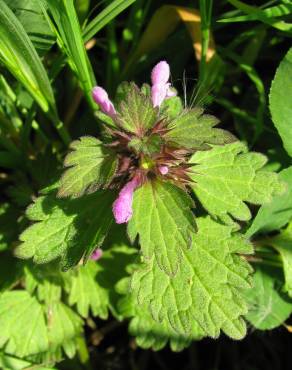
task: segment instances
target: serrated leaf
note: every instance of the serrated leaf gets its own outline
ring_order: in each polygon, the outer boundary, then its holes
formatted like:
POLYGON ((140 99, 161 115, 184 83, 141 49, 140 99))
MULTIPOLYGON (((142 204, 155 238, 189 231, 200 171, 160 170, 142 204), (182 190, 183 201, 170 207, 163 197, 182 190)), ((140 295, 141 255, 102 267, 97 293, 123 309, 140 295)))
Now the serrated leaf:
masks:
POLYGON ((167 321, 177 333, 190 334, 197 330, 193 327, 198 325, 205 335, 218 338, 221 330, 234 339, 243 338, 246 332, 246 326, 242 318, 247 312, 247 306, 242 294, 242 290, 250 288, 250 279, 251 267, 238 253, 247 254, 252 252, 252 246, 241 235, 232 233, 232 227, 218 224, 208 217, 198 219, 198 232, 194 234, 193 243, 191 249, 182 249, 183 256, 177 272, 175 276, 166 275, 158 266, 154 257, 133 275, 131 285, 137 304, 146 305, 151 313, 152 317, 158 322, 167 321))
MULTIPOLYGON (((188 347, 192 340, 196 340, 201 339, 202 333, 198 327, 196 332, 189 334, 180 334, 175 331, 168 322, 164 321, 158 322, 154 320, 146 306, 136 304, 134 297, 128 291, 128 286, 123 293, 124 295, 118 303, 119 312, 121 313, 123 318, 127 317, 131 318, 129 325, 129 333, 134 336, 137 344, 144 349, 151 349, 156 351, 160 350, 166 346, 169 341, 172 351, 180 351, 185 348, 188 347)), ((120 283, 129 286, 129 278, 125 278, 120 283)))
POLYGON ((281 257, 283 262, 283 266, 285 281, 285 289, 290 297, 292 297, 292 223, 290 223, 286 229, 279 234, 272 238, 267 239, 267 243, 275 248, 279 253, 281 257))
POLYGON ((98 188, 107 186, 113 176, 117 166, 117 159, 113 152, 103 146, 101 141, 93 137, 87 137, 83 137, 71 143, 70 148, 73 150, 67 156, 64 163, 65 166, 70 168, 66 170, 61 180, 61 184, 59 189, 58 196, 63 197, 68 196, 72 196, 76 197, 96 191, 98 188))
POLYGON ((138 153, 143 153, 150 156, 156 153, 159 153, 161 149, 163 143, 161 137, 158 135, 154 134, 150 136, 143 138, 134 137, 128 144, 128 147, 132 149, 138 153))
POLYGON ((89 316, 89 310, 91 309, 94 316, 98 316, 103 319, 108 318, 109 295, 109 291, 100 284, 98 280, 97 275, 102 269, 100 265, 93 261, 89 261, 85 266, 79 266, 77 271, 73 271, 71 276, 68 280, 69 305, 76 305, 78 313, 85 318, 89 316))
POLYGON ((273 121, 283 142, 285 148, 288 154, 292 157, 292 132, 291 128, 292 124, 292 110, 290 97, 292 93, 292 47, 281 62, 277 70, 273 81, 271 86, 270 95, 270 109, 273 121))
POLYGON ((290 168, 285 169, 279 173, 279 179, 283 181, 287 184, 287 191, 280 195, 273 197, 272 202, 266 205, 261 206, 258 212, 246 234, 249 237, 259 232, 263 233, 270 232, 274 230, 277 230, 285 225, 292 217, 292 167, 288 167, 290 168))
POLYGON ((190 176, 194 183, 191 186, 194 192, 206 210, 211 214, 225 220, 227 219, 229 215, 238 220, 246 221, 251 218, 251 213, 245 202, 259 205, 270 202, 273 196, 282 193, 285 187, 278 179, 277 174, 262 169, 266 162, 266 157, 261 154, 247 151, 247 147, 242 142, 236 142, 222 147, 214 146, 210 151, 198 151, 191 157, 190 161, 193 165, 190 176))
POLYGON ((45 320, 42 307, 35 298, 30 296, 26 291, 15 290, 13 291, 3 293, 0 297, 0 346, 2 349, 5 345, 5 352, 8 354, 13 354, 20 357, 24 357, 46 351, 49 345, 45 320))
POLYGON ((191 210, 193 203, 191 199, 184 191, 170 183, 165 182, 153 181, 145 184, 135 191, 133 205, 133 216, 128 225, 128 234, 133 241, 138 233, 143 256, 150 261, 154 255, 160 268, 168 274, 172 275, 176 273, 181 261, 183 252, 182 251, 190 247, 192 240, 192 235, 195 231, 195 221, 194 216, 191 210))
POLYGON ((61 258, 61 265, 65 270, 77 264, 84 255, 86 259, 92 253, 94 249, 101 245, 112 223, 112 212, 111 207, 115 194, 110 191, 100 191, 93 194, 85 196, 81 198, 71 200, 67 199, 57 199, 52 195, 38 198, 36 202, 28 209, 27 215, 30 220, 36 222, 21 234, 20 239, 23 243, 18 246, 16 255, 21 258, 33 258, 35 263, 47 263, 57 258, 61 258))
POLYGON ((49 306, 61 300, 62 287, 64 283, 63 280, 61 270, 54 268, 52 264, 47 264, 41 267, 34 265, 26 264, 24 269, 25 277, 25 287, 28 292, 32 295, 36 292, 37 297, 40 302, 44 303, 49 306))
POLYGON ((219 145, 228 143, 235 141, 235 137, 230 133, 221 129, 213 128, 219 122, 215 117, 207 115, 203 115, 203 109, 193 109, 184 111, 170 122, 168 126, 169 130, 164 136, 167 141, 177 146, 192 149, 200 149, 202 150, 210 148, 210 144, 215 144, 219 145))
POLYGON ((290 315, 292 311, 292 301, 287 299, 281 292, 281 276, 279 276, 279 269, 263 267, 257 266, 257 268, 253 278, 254 282, 253 285, 253 289, 251 289, 245 293, 249 306, 249 311, 245 318, 255 327, 262 330, 272 329, 282 324, 290 315))
POLYGON ((50 349, 55 351, 58 347, 62 347, 69 358, 75 357, 76 349, 76 339, 81 336, 82 332, 82 328, 83 322, 79 316, 70 308, 61 302, 55 302, 54 304, 50 305, 47 313, 48 327, 48 336, 51 347, 50 349))
POLYGON ((165 116, 169 119, 174 119, 178 116, 180 115, 183 110, 183 104, 181 98, 178 96, 174 96, 169 98, 168 98, 163 101, 160 108, 160 112, 161 116, 165 116))
POLYGON ((157 109, 153 107, 150 97, 144 95, 134 83, 131 83, 128 88, 128 92, 125 99, 119 104, 118 111, 117 123, 125 130, 132 133, 141 134, 145 132, 149 129, 153 127, 156 122, 157 116, 157 109))

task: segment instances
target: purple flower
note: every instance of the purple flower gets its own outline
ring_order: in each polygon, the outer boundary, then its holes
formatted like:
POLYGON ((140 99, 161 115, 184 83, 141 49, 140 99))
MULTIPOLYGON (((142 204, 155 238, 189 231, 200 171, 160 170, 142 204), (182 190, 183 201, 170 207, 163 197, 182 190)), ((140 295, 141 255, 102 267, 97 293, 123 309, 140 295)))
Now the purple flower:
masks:
POLYGON ((116 115, 116 111, 113 104, 109 98, 107 92, 102 88, 98 86, 97 86, 93 88, 92 94, 93 98, 98 105, 99 105, 101 110, 106 114, 111 117, 113 117, 116 115))
POLYGON ((136 188, 138 187, 139 183, 138 179, 135 177, 125 185, 121 190, 118 197, 113 204, 113 213, 117 224, 125 223, 129 221, 131 219, 133 211, 132 210, 133 195, 136 188))
POLYGON ((153 69, 151 75, 151 79, 152 83, 151 92, 152 102, 154 107, 159 107, 165 98, 177 95, 171 88, 171 84, 168 82, 170 77, 170 69, 168 63, 165 61, 160 61, 153 69))
POLYGON ((90 258, 92 258, 90 259, 96 261, 99 260, 102 256, 103 252, 102 249, 98 248, 92 253, 92 254, 90 258))
POLYGON ((169 171, 169 170, 168 166, 164 165, 158 167, 159 172, 163 175, 166 175, 169 171))

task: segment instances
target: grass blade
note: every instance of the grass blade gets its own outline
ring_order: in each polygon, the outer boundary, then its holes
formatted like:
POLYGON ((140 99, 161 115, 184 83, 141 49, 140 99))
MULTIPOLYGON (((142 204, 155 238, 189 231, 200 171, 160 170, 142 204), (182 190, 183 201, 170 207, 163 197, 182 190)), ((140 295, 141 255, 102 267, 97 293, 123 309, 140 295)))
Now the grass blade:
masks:
POLYGON ((56 105, 51 85, 44 67, 33 45, 23 27, 12 11, 3 0, 0 0, 0 39, 1 43, 0 50, 0 60, 19 82, 23 84, 33 97, 41 108, 49 117, 55 126, 59 133, 65 143, 69 142, 69 137, 58 117, 56 105))
POLYGON ((124 10, 136 1, 137 0, 115 0, 97 15, 85 28, 84 33, 83 31, 84 42, 86 42, 94 36, 105 26, 116 17, 124 10))
POLYGON ((93 109, 97 109, 93 101, 91 94, 92 88, 96 83, 93 72, 85 47, 80 26, 74 5, 73 0, 42 0, 41 5, 43 11, 53 30, 56 34, 58 43, 61 48, 68 58, 68 62, 72 70, 76 74, 82 89, 88 102, 93 109), (46 9, 48 9, 52 19, 51 19, 46 9))

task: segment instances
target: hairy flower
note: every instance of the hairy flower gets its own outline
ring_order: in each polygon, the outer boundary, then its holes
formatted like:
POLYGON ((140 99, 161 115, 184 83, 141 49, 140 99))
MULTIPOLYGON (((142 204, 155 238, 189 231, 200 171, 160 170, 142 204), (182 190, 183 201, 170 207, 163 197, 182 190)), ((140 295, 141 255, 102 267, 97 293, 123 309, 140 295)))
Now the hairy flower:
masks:
POLYGON ((94 87, 92 96, 103 112, 112 118, 112 123, 109 127, 107 121, 105 128, 107 137, 103 145, 105 156, 102 168, 108 169, 108 176, 97 185, 121 190, 112 207, 114 217, 117 224, 127 223, 131 219, 133 212, 132 207, 134 191, 148 181, 167 181, 173 183, 185 191, 188 191, 188 187, 191 182, 191 166, 188 162, 193 153, 197 150, 208 150, 212 144, 223 144, 232 140, 231 136, 222 130, 212 128, 217 124, 217 120, 213 117, 203 114, 203 109, 183 109, 182 105, 176 103, 178 99, 168 102, 175 109, 170 116, 167 109, 158 109, 164 100, 177 94, 171 89, 170 78, 170 67, 166 61, 160 61, 153 69, 151 75, 152 86, 145 84, 141 89, 133 83, 124 82, 118 92, 118 101, 115 108, 106 91, 100 87, 94 87), (108 168, 108 158, 116 158, 115 166, 108 168))
POLYGON ((152 83, 151 92, 152 102, 154 107, 160 107, 165 98, 177 95, 171 89, 171 84, 168 82, 170 77, 170 69, 168 63, 165 61, 160 61, 153 69, 151 75, 151 79, 152 83))
POLYGON ((113 213, 117 224, 125 223, 129 221, 131 219, 132 215, 132 208, 133 196, 134 190, 138 187, 139 183, 139 179, 135 177, 124 186, 120 192, 118 197, 115 201, 113 205, 113 213))
POLYGON ((113 104, 109 98, 107 92, 102 88, 98 86, 97 86, 93 88, 92 94, 95 101, 100 107, 100 108, 103 112, 111 117, 113 117, 116 115, 116 111, 113 104))

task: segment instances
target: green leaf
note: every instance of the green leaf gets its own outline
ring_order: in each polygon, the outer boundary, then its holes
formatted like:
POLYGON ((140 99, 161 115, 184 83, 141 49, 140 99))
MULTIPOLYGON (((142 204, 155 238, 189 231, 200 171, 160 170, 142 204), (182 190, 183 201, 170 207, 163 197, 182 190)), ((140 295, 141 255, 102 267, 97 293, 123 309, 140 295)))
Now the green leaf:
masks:
POLYGON ((284 147, 289 155, 292 156, 292 132, 291 128, 292 124, 292 111, 291 102, 289 98, 292 93, 292 47, 286 55, 279 65, 272 83, 270 93, 270 109, 273 121, 283 142, 284 147))
POLYGON ((282 193, 284 189, 284 185, 278 180, 277 174, 262 169, 266 162, 266 158, 261 154, 253 152, 248 152, 246 146, 240 141, 220 147, 214 146, 210 151, 198 151, 191 157, 190 162, 193 166, 191 170, 190 176, 194 183, 191 186, 194 192, 206 210, 211 214, 219 217, 224 220, 228 220, 229 215, 236 219, 243 221, 248 221, 251 217, 251 213, 245 202, 256 204, 269 203, 274 195, 282 193))
POLYGON ((2 349, 5 345, 5 352, 8 354, 13 354, 20 357, 24 357, 46 351, 49 345, 44 315, 43 312, 42 307, 35 298, 30 296, 26 291, 15 290, 13 291, 3 293, 0 297, 0 346, 2 349))
POLYGON ((1 43, 0 54, 0 60, 15 77, 19 81, 24 85, 42 109, 51 119, 56 128, 65 142, 68 142, 69 137, 58 118, 56 105, 51 85, 45 69, 31 41, 25 31, 22 25, 12 11, 3 0, 0 0, 0 16, 1 20, 0 29, 0 39, 1 43))
POLYGON ((161 137, 158 135, 154 134, 150 136, 143 138, 134 137, 128 144, 128 148, 129 147, 138 153, 143 153, 150 156, 161 151, 162 143, 163 143, 161 137))
POLYGON ((249 311, 245 318, 254 326, 259 329, 264 330, 272 329, 282 324, 290 315, 292 311, 292 301, 287 299, 280 291, 281 287, 281 279, 279 276, 279 271, 274 268, 260 267, 258 265, 254 277, 254 284, 253 288, 246 292, 246 296, 249 306, 249 311))
POLYGON ((292 167, 282 170, 279 174, 279 179, 285 182, 288 186, 287 191, 281 195, 275 196, 270 204, 261 206, 249 229, 248 229, 246 234, 249 238, 256 233, 265 233, 277 230, 282 227, 289 222, 292 217, 292 167))
POLYGON ((70 168, 66 170, 61 180, 61 184, 57 195, 61 197, 70 196, 78 197, 86 193, 91 193, 97 190, 98 188, 107 186, 112 178, 117 166, 117 160, 113 153, 108 149, 102 146, 102 142, 93 137, 83 137, 71 143, 70 147, 73 151, 68 154, 63 165, 70 168))
POLYGON ((203 115, 203 110, 199 109, 193 109, 191 110, 186 110, 170 122, 168 126, 169 131, 164 136, 167 141, 177 146, 193 149, 200 149, 202 150, 210 148, 210 144, 217 144, 219 145, 235 141, 234 136, 228 132, 217 128, 212 128, 219 122, 215 117, 207 115, 203 115))
POLYGON ((98 276, 97 276, 103 268, 99 264, 93 261, 89 261, 85 266, 79 266, 77 271, 72 271, 72 276, 68 280, 68 285, 67 289, 69 294, 69 299, 68 303, 72 306, 76 304, 78 313, 85 318, 89 316, 89 309, 92 310, 93 315, 105 319, 108 317, 109 296, 110 292, 99 283, 98 276))
POLYGON ((193 205, 191 198, 181 189, 169 183, 156 181, 147 183, 135 191, 133 205, 133 216, 128 225, 128 233, 132 242, 139 233, 142 253, 146 260, 152 260, 153 255, 161 270, 164 270, 167 274, 172 275, 176 273, 181 262, 183 251, 190 247, 195 229, 195 221, 194 216, 190 209, 193 205))
POLYGON ((56 39, 48 23, 44 17, 40 7, 38 0, 15 0, 11 2, 10 0, 4 0, 8 6, 12 9, 16 16, 23 26, 33 44, 37 51, 40 56, 44 55, 51 47, 55 43, 56 39))
POLYGON ((279 253, 283 262, 283 266, 285 281, 285 289, 290 297, 292 297, 292 223, 290 223, 287 228, 280 233, 276 237, 267 239, 267 243, 275 248, 279 253))
POLYGON ((174 119, 180 115, 183 110, 183 104, 181 98, 178 96, 175 96, 168 98, 163 101, 160 108, 161 114, 162 116, 166 116, 169 119, 174 119))
POLYGON ((136 304, 134 295, 129 293, 129 287, 130 279, 129 277, 125 277, 116 284, 116 289, 122 296, 118 303, 118 309, 123 318, 131 318, 129 326, 129 333, 134 336, 137 344, 144 349, 150 349, 157 351, 165 347, 169 341, 172 351, 179 351, 189 346, 191 341, 200 339, 203 335, 199 328, 196 333, 186 334, 177 333, 167 321, 156 322, 153 318, 146 306, 136 304))
MULTIPOLYGON (((252 9, 248 8, 245 8, 246 12, 249 12, 249 14, 245 15, 227 18, 217 20, 217 22, 227 23, 240 22, 247 22, 261 20, 268 24, 268 20, 270 20, 276 24, 276 28, 278 28, 280 23, 273 17, 279 17, 291 14, 292 8, 291 4, 281 4, 264 9, 256 8, 252 9)), ((282 26, 286 25, 282 21, 282 26)))
POLYGON ((47 312, 48 328, 48 338, 51 346, 50 349, 54 351, 58 349, 58 347, 62 347, 69 358, 75 357, 76 349, 76 339, 81 336, 82 332, 82 328, 83 322, 79 316, 71 309, 62 302, 56 302, 49 307, 47 312))
POLYGON ((254 15, 258 20, 271 26, 282 31, 291 32, 292 29, 291 24, 285 22, 281 20, 278 20, 272 16, 271 12, 268 11, 268 9, 260 9, 257 7, 251 6, 241 1, 237 0, 228 0, 228 3, 229 2, 237 8, 243 11, 244 13, 254 15))
POLYGON ((10 356, 6 354, 0 352, 0 366, 2 370, 27 370, 32 368, 36 370, 58 370, 55 368, 49 367, 45 367, 41 365, 37 365, 27 361, 18 358, 14 356, 10 356))
POLYGON ((77 264, 84 255, 85 260, 90 256, 94 249, 101 245, 112 223, 112 213, 111 206, 113 201, 114 193, 107 191, 101 191, 78 199, 70 200, 60 200, 50 195, 38 198, 34 204, 28 209, 27 216, 31 221, 36 221, 33 225, 28 228, 21 234, 20 239, 23 243, 19 245, 16 251, 16 255, 21 258, 33 258, 35 263, 46 263, 60 257, 62 267, 66 269, 77 264))
POLYGON ((56 35, 58 43, 69 60, 69 64, 71 68, 77 76, 80 85, 91 107, 96 111, 96 105, 91 96, 92 88, 96 83, 90 61, 85 48, 80 26, 74 5, 73 0, 42 0, 40 3, 43 12, 52 29, 56 35), (47 11, 47 7, 52 16, 53 22, 50 18, 47 11))
POLYGON ((118 109, 118 113, 117 121, 120 126, 125 130, 132 133, 142 134, 152 127, 156 123, 157 115, 157 109, 153 107, 153 105, 150 97, 144 95, 134 83, 130 83, 128 88, 128 92, 126 97, 124 101, 120 102, 118 109))
POLYGON ((158 266, 154 258, 147 262, 144 267, 133 273, 131 284, 131 288, 138 304, 146 306, 154 319, 158 322, 166 321, 179 334, 187 334, 198 333, 198 326, 206 336, 218 337, 221 330, 234 339, 239 339, 245 336, 246 327, 241 315, 247 314, 247 306, 241 291, 250 287, 250 277, 251 267, 238 253, 247 254, 252 252, 252 247, 241 235, 232 233, 232 227, 215 223, 210 217, 197 219, 198 232, 194 234, 192 247, 188 249, 182 249, 183 256, 177 272, 175 276, 166 275, 158 266))
POLYGON ((198 333, 184 334, 177 333, 168 322, 164 321, 162 322, 158 322, 153 319, 148 309, 140 305, 136 305, 132 302, 133 309, 132 318, 129 325, 129 333, 134 336, 137 343, 141 348, 146 349, 150 348, 155 351, 163 349, 167 344, 169 340, 172 351, 180 351, 190 345, 191 341, 201 339, 202 335, 198 328, 198 333))
POLYGON ((94 19, 90 21, 83 32, 84 40, 86 42, 90 40, 93 37, 104 27, 111 21, 117 17, 120 13, 131 5, 135 0, 115 0, 110 2, 110 4, 100 12, 98 14, 94 19))

